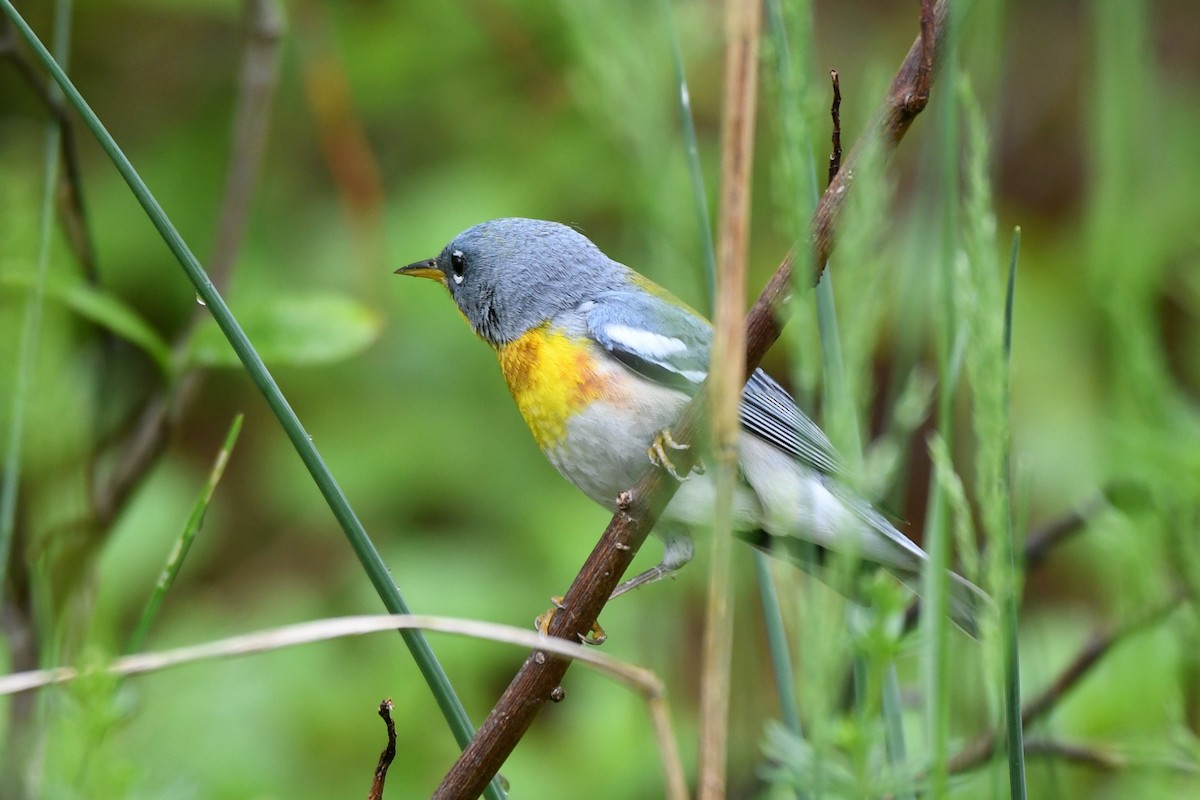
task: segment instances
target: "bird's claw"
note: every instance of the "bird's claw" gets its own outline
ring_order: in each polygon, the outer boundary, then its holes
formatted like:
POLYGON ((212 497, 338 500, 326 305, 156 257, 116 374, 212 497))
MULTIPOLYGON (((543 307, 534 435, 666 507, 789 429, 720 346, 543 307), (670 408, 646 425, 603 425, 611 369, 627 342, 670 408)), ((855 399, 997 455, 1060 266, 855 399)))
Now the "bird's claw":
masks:
MULTIPOLYGON (((663 429, 655 438, 647 451, 649 459, 652 463, 668 472, 676 480, 682 482, 686 476, 681 476, 676 469, 668 454, 668 450, 676 450, 681 451, 690 449, 691 445, 678 443, 672 437, 669 429, 663 429)), ((697 463, 692 469, 698 474, 702 475, 703 471, 697 463)))
MULTIPOLYGON (((543 636, 548 635, 551 621, 558 610, 565 608, 562 596, 551 596, 552 607, 542 614, 535 618, 535 629, 543 636)), ((593 621, 587 634, 579 637, 583 644, 598 646, 606 642, 607 634, 597 621, 593 621)))

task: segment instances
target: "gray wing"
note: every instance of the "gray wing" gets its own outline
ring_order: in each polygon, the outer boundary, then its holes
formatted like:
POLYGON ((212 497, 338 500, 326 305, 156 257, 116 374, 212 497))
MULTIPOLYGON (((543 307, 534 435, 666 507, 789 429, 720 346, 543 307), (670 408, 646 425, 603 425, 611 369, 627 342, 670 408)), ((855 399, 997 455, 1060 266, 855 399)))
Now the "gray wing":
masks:
POLYGON ((752 374, 744 389, 741 410, 741 421, 744 428, 754 435, 788 453, 805 465, 825 475, 837 475, 841 468, 840 459, 832 444, 820 428, 800 410, 790 395, 775 381, 760 369, 752 374))
POLYGON ((685 307, 676 305, 647 292, 630 290, 605 292, 596 297, 586 310, 588 334, 618 360, 640 375, 655 382, 693 394, 707 375, 710 343, 712 332, 709 323, 685 307))
MULTIPOLYGON (((615 291, 600 294, 587 309, 587 333, 623 364, 649 380, 693 394, 707 375, 712 330, 708 322, 686 308, 642 291, 615 291)), ((840 459, 827 437, 798 407, 789 394, 763 371, 757 369, 745 385, 740 412, 741 423, 748 432, 788 453, 806 466, 826 475, 836 475, 840 469, 840 459)))

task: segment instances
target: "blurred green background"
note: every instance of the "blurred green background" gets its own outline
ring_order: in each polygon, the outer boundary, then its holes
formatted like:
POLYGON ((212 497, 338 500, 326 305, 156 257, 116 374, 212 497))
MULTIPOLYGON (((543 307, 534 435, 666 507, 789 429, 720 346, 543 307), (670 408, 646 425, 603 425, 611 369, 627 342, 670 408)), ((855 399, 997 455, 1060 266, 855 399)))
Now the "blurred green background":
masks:
MULTIPOLYGON (((438 286, 393 278, 394 267, 433 255, 460 229, 499 215, 542 217, 575 224, 608 253, 706 308, 702 253, 680 132, 668 32, 660 3, 508 0, 440 3, 287 1, 265 159, 226 299, 239 319, 294 305, 316 340, 270 364, 415 611, 526 625, 567 587, 609 517, 556 475, 524 428, 487 347, 475 339, 438 286), (304 317, 304 301, 350 303, 344 327, 304 317), (335 357, 299 364, 329 335, 335 357)), ((1013 346, 1014 471, 1020 531, 1060 518, 1116 485, 1121 495, 1029 577, 1021 615, 1025 691, 1039 692, 1095 630, 1119 625, 1200 579, 1200 324, 1200 10, 1193 1, 1054 3, 976 3, 961 49, 988 128, 1000 264, 1013 226, 1023 227, 1013 346)), ((92 470, 103 477, 138 411, 162 382, 144 351, 103 331, 49 292, 25 426, 21 487, 4 616, 9 669, 28 668, 22 633, 41 636, 41 660, 99 658, 121 649, 195 500, 232 417, 244 411, 246 424, 198 539, 146 642, 154 650, 312 618, 383 611, 349 546, 261 397, 239 368, 213 367, 110 530, 88 529, 92 470), (24 620, 31 585, 65 603, 58 622, 24 620)), ((399 741, 387 797, 427 797, 457 750, 398 636, 383 634, 186 667, 129 681, 45 696, 36 713, 50 722, 34 767, 44 797, 327 797, 365 794, 385 733, 374 709, 393 696, 399 741)), ((218 224, 246 28, 241 4, 228 0, 78 0, 69 72, 198 256, 207 263, 218 224)), ((1031 758, 1031 797, 1179 797, 1195 792, 1200 707, 1200 641, 1191 608, 1120 646, 1034 733, 1097 746, 1130 762, 1116 769, 1031 758)), ((565 703, 547 708, 503 770, 518 797, 653 798, 663 793, 649 722, 637 697, 585 669, 571 670, 565 703)), ((940 84, 891 165, 886 246, 876 256, 883 302, 871 376, 883 386, 904 381, 886 366, 900 341, 930 363, 929 244, 939 150, 935 116, 948 88, 940 84)), ((100 286, 171 343, 197 312, 194 292, 106 157, 77 125, 83 193, 100 286)), ((37 258, 45 107, 8 60, 0 65, 0 419, 8 431, 23 310, 37 258)), ((696 673, 706 559, 703 545, 693 567, 606 608, 607 653, 653 668, 668 683, 684 758, 694 762, 696 673)), ((846 143, 853 141, 916 33, 916 2, 815 2, 815 39, 803 102, 821 108, 829 66, 841 72, 846 143)), ((747 548, 736 549, 740 585, 733 691, 731 797, 760 796, 764 721, 776 718, 747 548)), ((756 293, 804 226, 788 215, 773 62, 764 56, 750 283, 756 293)), ((674 3, 711 200, 715 184, 722 56, 719 3, 674 3)), ((433 646, 477 724, 525 655, 512 647, 432 635, 433 646)), ((891 503, 919 531, 930 463, 921 434, 902 453, 910 488, 891 503)), ((810 395, 817 379, 798 332, 769 354, 766 367, 810 395)), ((987 725, 987 705, 966 680, 953 701, 956 742, 987 725)), ((58 226, 50 250, 51 285, 79 285, 81 271, 58 226)), ((52 3, 18 6, 48 42, 52 3)), ((862 412, 872 432, 890 412, 869 388, 862 412)), ((5 747, 28 710, 5 697, 5 747)), ((955 663, 970 671, 969 642, 955 639, 955 663)), ((852 308, 859 286, 840 285, 839 308, 852 308)), ((961 796, 981 796, 986 780, 955 784, 961 796)), ((661 549, 651 541, 634 567, 656 564, 661 549)))

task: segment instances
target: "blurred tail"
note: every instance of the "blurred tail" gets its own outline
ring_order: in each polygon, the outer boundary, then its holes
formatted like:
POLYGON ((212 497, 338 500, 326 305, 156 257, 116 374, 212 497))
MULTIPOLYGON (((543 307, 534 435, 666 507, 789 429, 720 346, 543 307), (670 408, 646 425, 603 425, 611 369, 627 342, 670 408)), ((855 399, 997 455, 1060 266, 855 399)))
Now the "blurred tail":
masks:
MULTIPOLYGON (((979 621, 981 617, 993 603, 990 597, 980 588, 962 576, 949 571, 949 615, 952 622, 973 639, 978 639, 980 634, 979 621)), ((888 569, 903 583, 911 589, 918 597, 918 601, 911 606, 906 613, 905 630, 909 631, 915 628, 919 619, 921 604, 922 579, 919 571, 903 571, 895 569, 888 569)))
MULTIPOLYGON (((825 571, 831 556, 827 548, 789 536, 779 537, 762 530, 738 532, 737 536, 756 548, 785 559, 804 571, 825 582, 825 571)), ((992 604, 990 597, 981 589, 953 571, 949 573, 949 614, 951 621, 965 633, 975 639, 979 637, 979 618, 992 604)), ((922 587, 920 563, 927 557, 916 545, 908 542, 915 551, 917 564, 902 567, 891 563, 882 564, 865 559, 860 562, 864 573, 882 567, 886 569, 919 597, 922 587)), ((920 604, 919 600, 908 609, 905 621, 905 631, 913 630, 918 619, 920 604)), ((903 536, 892 528, 896 536, 903 536)))
MULTIPOLYGON (((919 597, 923 588, 921 577, 922 566, 928 559, 928 555, 917 545, 900 531, 885 517, 866 502, 835 486, 830 488, 845 505, 883 537, 891 546, 896 557, 892 560, 879 559, 881 563, 919 597)), ((949 616, 955 624, 972 638, 978 639, 980 615, 993 604, 991 598, 979 587, 953 571, 949 571, 949 616)), ((919 603, 911 607, 905 630, 910 630, 915 625, 919 603)))

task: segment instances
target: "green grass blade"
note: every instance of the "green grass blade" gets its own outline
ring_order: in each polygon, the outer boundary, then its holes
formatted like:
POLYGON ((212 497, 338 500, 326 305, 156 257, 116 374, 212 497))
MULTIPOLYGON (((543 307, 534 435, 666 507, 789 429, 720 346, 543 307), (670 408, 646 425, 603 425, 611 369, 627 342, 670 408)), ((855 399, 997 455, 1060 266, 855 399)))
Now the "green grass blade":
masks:
POLYGON ((834 441, 846 459, 848 472, 857 480, 862 451, 861 433, 858 426, 855 401, 850 396, 837 316, 832 277, 827 267, 816 287, 816 306, 821 348, 822 366, 825 377, 824 409, 825 413, 824 427, 835 436, 834 441))
POLYGON ((786 728, 799 739, 802 735, 802 727, 794 691, 795 681, 787 638, 778 597, 770 568, 771 556, 755 549, 753 559, 763 612, 768 648, 780 703, 781 718, 786 728))
POLYGON ((716 278, 716 265, 711 228, 711 221, 690 98, 679 39, 674 21, 671 0, 661 0, 670 41, 677 92, 681 130, 684 142, 694 208, 697 216, 698 230, 702 232, 704 240, 704 278, 710 310, 713 306, 716 278))
MULTIPOLYGON (((929 798, 945 798, 950 790, 947 763, 949 743, 949 685, 948 574, 951 544, 947 494, 941 481, 931 480, 924 542, 928 556, 922 578, 924 607, 920 626, 923 650, 923 672, 926 708, 925 717, 930 765, 929 778, 929 798)), ((941 98, 940 117, 942 163, 940 185, 943 241, 939 261, 939 297, 942 313, 936 337, 939 384, 937 403, 937 434, 952 453, 954 439, 954 405, 959 373, 960 320, 955 307, 955 264, 959 248, 959 170, 960 146, 958 93, 950 91, 941 98)), ((959 68, 957 51, 958 14, 954 6, 946 18, 946 38, 939 81, 943 86, 956 86, 959 68)))
MULTIPOLYGON (((78 112, 101 146, 109 156, 192 283, 287 434, 340 525, 386 608, 393 613, 408 614, 409 609, 375 547, 290 405, 209 278, 157 201, 96 115, 51 55, 8 0, 0 0, 0 4, 22 37, 61 88, 71 106, 78 112)), ((465 747, 474 734, 474 730, 445 673, 422 634, 406 629, 401 634, 460 746, 465 747)), ((503 797, 503 792, 494 780, 488 797, 503 797)))
MULTIPOLYGON (((26 403, 34 376, 49 267, 49 253, 59 175, 59 157, 62 132, 57 119, 51 113, 46 133, 43 154, 43 185, 37 263, 32 287, 25 306, 19 342, 7 444, 0 484, 0 588, 7 576, 16 519, 16 511, 20 482, 26 403)), ((26 761, 30 781, 38 772, 36 762, 42 751, 50 704, 55 701, 56 693, 46 692, 38 698, 33 720, 22 732, 9 730, 6 745, 18 754, 18 762, 26 761)), ((70 52, 72 5, 69 0, 60 0, 55 7, 53 51, 66 63, 70 52)), ((46 607, 45 598, 51 584, 35 563, 30 570, 34 626, 42 625, 46 615, 38 613, 46 607)), ((47 657, 56 658, 59 639, 35 627, 35 635, 47 657)), ((56 87, 51 86, 47 92, 51 102, 56 103, 62 98, 56 87)))
MULTIPOLYGON (((1004 443, 1004 461, 1002 475, 1005 506, 1007 561, 1010 571, 1008 589, 1002 606, 1005 653, 1005 718, 1010 784, 1010 796, 1016 800, 1023 800, 1026 796, 1026 780, 1024 754, 1018 634, 1018 611, 1020 592, 1019 568, 1012 519, 1011 472, 1011 440, 1004 443)), ((1005 301, 1003 342, 1004 364, 1004 394, 1007 416, 1011 417, 1009 406, 1009 392, 1013 311, 1016 275, 1021 232, 1019 227, 1014 230, 1005 301)))
MULTIPOLYGON (((1019 226, 1014 229, 1005 300, 1004 323, 1003 348, 1006 366, 1010 366, 1012 338, 1012 324, 1015 295, 1015 283, 1021 235, 1021 229, 1019 226)), ((1008 382, 1008 377, 1006 372, 1006 385, 1008 382)))
POLYGON ((172 586, 199 530, 238 437, 242 426, 244 415, 239 413, 234 419, 222 446, 216 456, 210 473, 193 509, 160 574, 153 591, 125 649, 125 653, 136 653, 142 648, 151 625, 156 617, 166 595, 172 586))
MULTIPOLYGON (((885 729, 885 745, 888 762, 892 765, 895 774, 904 775, 907 771, 907 749, 903 726, 903 713, 899 682, 895 663, 887 665, 882 690, 882 713, 885 729)), ((915 800, 915 794, 909 787, 906 778, 903 789, 898 789, 895 794, 896 800, 915 800)))
MULTIPOLYGON (((51 114, 44 145, 43 195, 41 208, 37 266, 31 293, 26 303, 20 338, 8 437, 0 486, 0 584, 8 573, 8 564, 15 525, 17 496, 20 482, 21 456, 24 435, 25 401, 28 395, 36 360, 48 272, 50 243, 54 214, 54 202, 59 173, 59 157, 61 130, 57 120, 51 114)), ((69 54, 72 7, 70 0, 56 3, 53 47, 64 64, 69 54)), ((52 102, 59 102, 61 95, 53 85, 48 93, 52 102)))

